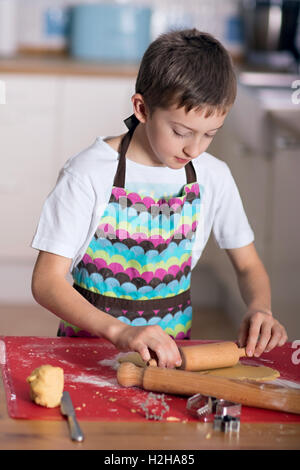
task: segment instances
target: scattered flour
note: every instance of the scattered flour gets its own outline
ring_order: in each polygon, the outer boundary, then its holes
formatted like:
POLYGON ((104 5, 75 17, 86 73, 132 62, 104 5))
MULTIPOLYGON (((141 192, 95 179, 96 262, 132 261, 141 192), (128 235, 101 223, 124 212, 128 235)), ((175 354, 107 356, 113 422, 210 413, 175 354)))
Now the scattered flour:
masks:
POLYGON ((121 352, 116 355, 111 359, 105 359, 98 362, 99 365, 101 365, 109 367, 114 370, 116 370, 120 367, 119 358, 126 356, 128 353, 129 352, 123 353, 121 352))
POLYGON ((116 370, 118 369, 119 365, 117 358, 116 356, 115 358, 111 359, 105 359, 98 362, 99 365, 110 367, 111 369, 116 370))
POLYGON ((73 363, 63 359, 59 359, 59 363, 62 364, 64 364, 72 368, 76 367, 75 366, 73 363))
POLYGON ((121 388, 120 387, 116 379, 110 379, 99 377, 100 376, 82 374, 78 375, 66 374, 65 377, 66 381, 71 382, 80 383, 91 384, 96 386, 97 387, 121 388))

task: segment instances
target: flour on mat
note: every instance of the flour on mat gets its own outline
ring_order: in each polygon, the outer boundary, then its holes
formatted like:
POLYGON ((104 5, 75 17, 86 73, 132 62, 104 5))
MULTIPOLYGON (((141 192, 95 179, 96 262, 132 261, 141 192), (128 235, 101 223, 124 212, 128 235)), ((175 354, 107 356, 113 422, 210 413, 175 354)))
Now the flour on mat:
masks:
POLYGON ((127 355, 129 353, 119 353, 116 355, 111 359, 105 359, 98 362, 99 365, 101 365, 109 367, 114 370, 116 370, 119 368, 120 364, 118 360, 122 357, 127 355))
POLYGON ((95 385, 97 387, 98 387, 120 388, 116 379, 104 379, 98 376, 83 374, 78 375, 66 374, 65 377, 66 381, 68 381, 78 383, 83 383, 95 385))
POLYGON ((105 359, 98 362, 99 365, 110 367, 111 369, 116 370, 118 369, 119 365, 117 358, 117 356, 116 356, 112 359, 105 359))

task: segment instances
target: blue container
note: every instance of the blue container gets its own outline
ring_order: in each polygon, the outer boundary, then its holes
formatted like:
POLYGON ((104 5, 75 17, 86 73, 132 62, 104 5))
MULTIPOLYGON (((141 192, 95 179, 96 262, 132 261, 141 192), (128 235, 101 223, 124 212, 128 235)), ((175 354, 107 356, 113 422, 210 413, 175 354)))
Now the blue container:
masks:
POLYGON ((131 5, 90 4, 88 5, 80 5, 73 7, 71 12, 70 37, 70 52, 72 56, 78 59, 99 61, 111 63, 118 62, 139 62, 150 42, 150 31, 152 10, 150 8, 131 5))

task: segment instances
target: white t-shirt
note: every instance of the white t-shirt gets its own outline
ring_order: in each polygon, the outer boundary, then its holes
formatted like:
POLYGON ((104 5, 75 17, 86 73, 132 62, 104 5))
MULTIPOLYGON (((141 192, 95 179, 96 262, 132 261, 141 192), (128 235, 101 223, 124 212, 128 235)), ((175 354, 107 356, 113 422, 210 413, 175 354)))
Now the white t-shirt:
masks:
MULTIPOLYGON (((55 186, 46 199, 31 246, 36 249, 60 255, 72 259, 70 270, 81 260, 98 227, 100 219, 107 205, 109 200, 118 163, 118 153, 104 141, 105 137, 98 137, 91 146, 69 159, 61 170, 55 186)), ((250 244, 255 238, 247 218, 236 184, 226 163, 205 152, 193 160, 198 182, 202 188, 201 195, 202 196, 195 239, 193 246, 191 268, 194 268, 200 257, 212 231, 220 248, 225 249, 238 248, 250 244)), ((155 197, 177 196, 187 182, 184 167, 178 170, 159 166, 145 166, 126 158, 126 169, 125 188, 141 194, 155 197)))

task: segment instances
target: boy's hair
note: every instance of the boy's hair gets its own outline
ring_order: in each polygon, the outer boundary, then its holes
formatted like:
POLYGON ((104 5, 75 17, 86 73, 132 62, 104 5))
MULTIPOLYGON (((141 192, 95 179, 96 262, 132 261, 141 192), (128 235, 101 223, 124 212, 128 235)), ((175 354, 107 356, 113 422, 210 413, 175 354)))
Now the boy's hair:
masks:
POLYGON ((159 107, 164 109, 177 104, 177 108, 184 107, 187 112, 193 109, 200 110, 205 108, 206 116, 211 116, 216 110, 218 114, 225 114, 233 104, 236 96, 236 79, 230 55, 219 41, 209 34, 195 29, 180 30, 162 34, 148 46, 142 59, 137 77, 135 91, 143 96, 151 116, 154 110, 159 107))

